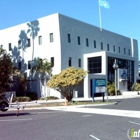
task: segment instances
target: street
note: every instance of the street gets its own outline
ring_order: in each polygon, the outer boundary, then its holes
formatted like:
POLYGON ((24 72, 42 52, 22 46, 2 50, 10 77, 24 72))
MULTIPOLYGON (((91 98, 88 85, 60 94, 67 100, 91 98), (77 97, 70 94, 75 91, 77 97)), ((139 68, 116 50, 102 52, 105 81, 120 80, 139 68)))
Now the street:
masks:
MULTIPOLYGON (((129 140, 127 133, 131 131, 132 127, 136 130, 140 130, 140 121, 139 116, 130 116, 134 113, 139 113, 140 103, 140 98, 133 98, 131 99, 127 99, 117 100, 117 105, 109 105, 96 107, 94 106, 90 106, 79 108, 57 109, 51 110, 47 109, 37 110, 28 110, 20 111, 20 116, 17 117, 15 111, 1 112, 0 115, 0 134, 2 140, 129 140), (124 116, 118 115, 120 112, 125 110, 129 110, 124 116), (118 113, 108 115, 110 110, 115 109, 118 113), (95 109, 97 111, 94 113, 95 109), (135 112, 132 111, 135 110, 135 112), (108 110, 108 114, 107 113, 108 110)), ((131 138, 134 139, 140 139, 140 138, 131 138)))

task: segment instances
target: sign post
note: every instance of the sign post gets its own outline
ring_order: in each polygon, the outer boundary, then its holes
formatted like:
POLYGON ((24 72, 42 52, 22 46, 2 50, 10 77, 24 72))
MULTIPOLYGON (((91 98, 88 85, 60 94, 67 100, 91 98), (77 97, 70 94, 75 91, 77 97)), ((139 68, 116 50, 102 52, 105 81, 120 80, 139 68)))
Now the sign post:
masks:
POLYGON ((106 89, 106 80, 104 79, 92 79, 92 97, 94 102, 94 100, 95 94, 102 93, 103 101, 104 103, 104 96, 106 89))

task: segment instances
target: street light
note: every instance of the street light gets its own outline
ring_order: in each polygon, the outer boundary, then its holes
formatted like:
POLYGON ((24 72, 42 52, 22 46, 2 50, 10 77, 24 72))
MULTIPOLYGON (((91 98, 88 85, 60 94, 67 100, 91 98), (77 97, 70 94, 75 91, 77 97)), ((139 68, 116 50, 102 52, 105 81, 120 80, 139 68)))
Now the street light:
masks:
POLYGON ((113 67, 115 71, 115 94, 117 97, 117 89, 116 91, 117 83, 116 75, 117 73, 116 72, 118 68, 118 64, 116 62, 116 58, 114 61, 113 67))

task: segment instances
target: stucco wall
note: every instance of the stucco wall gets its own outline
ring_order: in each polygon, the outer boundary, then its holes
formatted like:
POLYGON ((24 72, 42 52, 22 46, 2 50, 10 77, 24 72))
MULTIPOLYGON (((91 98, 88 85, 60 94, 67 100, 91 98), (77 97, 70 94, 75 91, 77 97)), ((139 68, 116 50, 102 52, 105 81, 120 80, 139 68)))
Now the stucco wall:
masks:
POLYGON ((79 57, 81 60, 81 64, 83 65, 80 67, 85 69, 83 70, 88 70, 87 67, 88 67, 87 60, 88 57, 98 56, 102 56, 102 73, 96 74, 90 74, 85 78, 84 83, 84 90, 83 88, 84 93, 84 97, 86 98, 90 97, 90 80, 93 78, 103 78, 107 79, 107 66, 108 62, 107 61, 107 57, 110 56, 117 58, 125 59, 134 61, 135 68, 134 81, 136 81, 136 77, 138 72, 138 45, 136 40, 105 30, 100 31, 100 29, 99 28, 89 24, 68 17, 63 15, 59 15, 60 25, 61 46, 61 65, 61 69, 68 67, 68 58, 71 57, 72 59, 72 66, 77 67, 78 67, 78 61, 79 57), (71 40, 69 44, 67 35, 70 34, 71 40), (78 43, 77 39, 78 35, 80 38, 80 43, 82 44, 78 45, 78 43), (88 38, 89 46, 86 46, 86 38, 88 38), (94 48, 94 39, 96 42, 96 48, 94 48), (101 49, 101 41, 103 44, 103 49, 101 49), (109 51, 107 48, 107 44, 109 44, 109 51), (114 47, 112 46, 115 46, 115 50, 114 52, 114 47), (120 53, 119 50, 119 46, 120 48, 120 53), (125 48, 125 52, 124 54, 124 50, 125 48))
MULTIPOLYGON (((94 52, 105 51, 112 53, 112 54, 117 56, 118 55, 124 58, 125 60, 125 56, 131 59, 132 55, 132 48, 131 39, 127 37, 108 31, 103 29, 102 31, 97 27, 77 20, 61 15, 59 15, 60 25, 61 45, 61 56, 66 59, 62 59, 62 66, 61 64, 62 69, 68 66, 68 57, 72 57, 72 66, 78 67, 78 58, 81 58, 82 60, 82 68, 83 66, 83 54, 94 53, 94 52), (67 33, 68 34, 70 34, 71 38, 71 43, 68 43, 67 33), (77 37, 80 36, 81 44, 82 45, 78 45, 77 37), (87 48, 86 43, 86 38, 88 38, 89 44, 89 45, 87 48), (96 48, 94 48, 94 44, 93 41, 96 40, 96 48), (103 50, 101 50, 101 42, 103 42, 103 50), (109 44, 109 52, 107 49, 107 44, 109 44), (115 45, 115 51, 114 53, 113 45, 115 45), (124 54, 124 48, 126 49, 126 53, 124 54), (129 55, 128 51, 130 48, 130 55, 129 55), (120 54, 119 51, 119 46, 120 48, 120 54)), ((138 57, 138 47, 135 41, 134 42, 134 46, 133 50, 134 56, 137 60, 138 57)))
MULTIPOLYGON (((18 66, 18 62, 22 60, 22 70, 23 72, 27 72, 28 76, 29 76, 28 61, 31 61, 32 59, 32 53, 34 52, 34 58, 40 57, 41 58, 47 58, 50 63, 51 56, 52 57, 54 57, 54 65, 52 73, 55 74, 60 72, 61 70, 61 61, 60 56, 61 58, 60 43, 60 35, 59 26, 58 13, 51 15, 32 21, 27 22, 22 24, 11 27, 6 29, 0 30, 0 45, 3 45, 3 48, 7 50, 7 52, 14 56, 16 64, 14 65, 18 66), (30 34, 30 31, 28 34, 28 29, 30 29, 27 25, 27 23, 34 25, 37 25, 34 30, 38 31, 34 39, 34 51, 33 50, 33 40, 30 34), (22 38, 22 41, 27 38, 31 39, 30 40, 30 47, 24 46, 25 48, 24 52, 23 49, 18 49, 18 40, 21 40, 22 38), (54 41, 52 42, 50 42, 50 33, 53 33, 54 41), (39 43, 39 36, 42 36, 42 43, 40 46, 39 43), (9 51, 9 47, 8 44, 11 43, 12 45, 12 50, 14 51, 9 51)), ((33 82, 32 82, 33 87, 35 87, 34 90, 39 94, 40 90, 39 92, 37 89, 38 84, 37 81, 33 82)), ((51 91, 53 96, 56 92, 57 91, 52 90, 51 91)), ((59 93, 55 95, 59 97, 60 97, 60 93, 59 93)))

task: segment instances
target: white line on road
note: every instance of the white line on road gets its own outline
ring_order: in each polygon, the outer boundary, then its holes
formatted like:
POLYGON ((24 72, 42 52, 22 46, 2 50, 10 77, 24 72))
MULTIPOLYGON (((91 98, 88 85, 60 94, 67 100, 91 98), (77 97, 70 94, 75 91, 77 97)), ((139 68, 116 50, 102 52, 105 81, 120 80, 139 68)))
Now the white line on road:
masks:
POLYGON ((140 125, 140 124, 135 122, 129 121, 131 123, 138 125, 140 125))
MULTIPOLYGON (((59 111, 55 112, 31 112, 31 114, 52 114, 61 113, 63 112, 57 112, 59 111)), ((65 113, 64 111, 63 113, 65 113)))
POLYGON ((0 120, 0 122, 9 121, 25 121, 32 120, 32 118, 28 118, 26 119, 14 119, 4 120, 0 120))
POLYGON ((62 109, 58 108, 54 108, 51 110, 59 110, 71 112, 77 112, 94 114, 110 115, 114 116, 129 117, 136 118, 140 118, 140 111, 123 110, 119 110, 115 109, 116 110, 112 109, 103 109, 97 108, 99 109, 95 108, 69 108, 65 109, 65 110, 61 108, 62 109))
POLYGON ((94 115, 92 115, 84 114, 86 115, 82 115, 82 117, 90 117, 94 115))
POLYGON ((89 136, 97 140, 101 140, 96 137, 92 135, 89 136))

